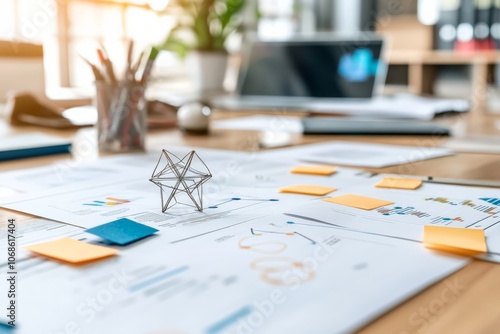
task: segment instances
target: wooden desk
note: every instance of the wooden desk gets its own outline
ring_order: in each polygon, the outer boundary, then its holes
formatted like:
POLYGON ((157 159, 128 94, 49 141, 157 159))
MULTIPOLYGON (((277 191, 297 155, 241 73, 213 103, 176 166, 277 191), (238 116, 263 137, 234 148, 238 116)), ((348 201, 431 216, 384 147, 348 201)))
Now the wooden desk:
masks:
MULTIPOLYGON (((393 333, 397 334, 412 333, 493 333, 500 331, 500 264, 474 261, 469 265, 403 303, 361 330, 360 333, 393 333)), ((376 172, 386 172, 456 178, 500 180, 500 155, 474 154, 458 154, 453 156, 404 165, 370 170, 376 172)), ((185 135, 175 129, 151 131, 148 138, 150 144, 177 145, 185 145, 225 149, 250 151, 258 149, 258 134, 253 131, 214 131, 208 136, 185 135)), ((389 136, 366 137, 360 136, 311 136, 293 135, 293 143, 297 145, 332 140, 346 140, 411 145, 417 149, 441 144, 446 138, 389 136)), ((485 116, 479 118, 475 116, 454 118, 447 120, 462 128, 462 135, 485 135, 496 136, 500 134, 499 117, 485 116)), ((95 146, 94 129, 82 129, 77 131, 51 131, 51 133, 76 138, 74 154, 74 158, 80 160, 92 160, 98 156, 95 146)), ((0 163, 0 171, 5 171, 44 165, 69 159, 70 155, 60 155, 0 163)), ((0 134, 41 130, 36 128, 13 129, 0 122, 0 134)), ((216 113, 214 117, 223 118, 249 115, 241 113, 216 113)), ((0 195, 8 195, 10 190, 0 187, 0 195)), ((373 288, 377 289, 377 282, 373 282, 373 288)), ((5 212, 0 211, 0 216, 4 216, 5 212)))

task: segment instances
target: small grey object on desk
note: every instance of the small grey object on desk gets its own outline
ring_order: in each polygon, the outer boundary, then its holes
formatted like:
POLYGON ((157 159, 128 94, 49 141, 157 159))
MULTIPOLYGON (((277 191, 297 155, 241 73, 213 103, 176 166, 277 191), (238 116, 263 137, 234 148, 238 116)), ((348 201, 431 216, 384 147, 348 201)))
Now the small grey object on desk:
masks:
POLYGON ((163 149, 160 157, 151 177, 149 181, 157 185, 161 191, 161 198, 162 212, 164 213, 173 206, 178 203, 194 207, 199 211, 203 211, 203 193, 202 188, 203 184, 211 178, 212 174, 206 165, 196 152, 192 151, 180 159, 174 154, 163 149), (170 195, 164 195, 164 191, 170 191, 170 195), (189 202, 194 202, 194 205, 189 202))
POLYGON ((189 102, 180 107, 177 114, 179 128, 184 131, 198 133, 207 133, 209 126, 209 119, 211 114, 211 110, 210 106, 204 103, 200 102, 189 102))

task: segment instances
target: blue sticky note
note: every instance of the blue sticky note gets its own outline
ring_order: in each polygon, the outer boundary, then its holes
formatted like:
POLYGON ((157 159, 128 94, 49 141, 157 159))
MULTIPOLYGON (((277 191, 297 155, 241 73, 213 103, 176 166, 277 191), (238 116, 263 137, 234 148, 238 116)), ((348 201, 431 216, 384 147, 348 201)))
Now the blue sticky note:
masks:
POLYGON ((113 243, 121 245, 125 245, 147 237, 157 232, 158 230, 154 228, 138 223, 126 218, 122 218, 96 227, 85 230, 85 232, 93 234, 113 243))
POLYGON ((15 327, 5 324, 4 323, 0 321, 0 334, 14 333, 15 327))

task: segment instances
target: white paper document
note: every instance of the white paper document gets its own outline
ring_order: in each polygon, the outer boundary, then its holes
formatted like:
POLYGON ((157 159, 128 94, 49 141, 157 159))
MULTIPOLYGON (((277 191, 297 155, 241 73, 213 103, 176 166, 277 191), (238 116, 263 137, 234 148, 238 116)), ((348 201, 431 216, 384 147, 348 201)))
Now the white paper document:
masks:
POLYGON ((300 217, 314 221, 316 225, 330 225, 354 230, 364 233, 371 233, 422 242, 424 225, 433 225, 468 228, 481 229, 485 231, 488 253, 481 257, 500 263, 500 244, 496 241, 500 233, 500 193, 499 189, 445 185, 425 183, 419 189, 414 191, 376 188, 374 186, 382 177, 374 177, 371 181, 367 181, 367 185, 339 190, 332 197, 344 194, 352 194, 370 197, 394 203, 371 210, 365 210, 323 201, 317 201, 286 212, 292 216, 300 217))
MULTIPOLYGON (((63 333, 69 329, 74 332, 140 334, 165 333, 343 333, 355 331, 420 291, 466 265, 469 259, 449 254, 440 254, 425 248, 421 243, 424 224, 482 228, 486 233, 489 251, 485 256, 500 257, 500 200, 498 190, 424 183, 417 191, 381 189, 373 187, 383 177, 355 169, 339 167, 329 176, 294 174, 289 171, 303 162, 304 155, 322 158, 341 157, 352 162, 373 161, 380 165, 410 157, 420 157, 416 148, 364 145, 365 151, 357 144, 336 142, 258 153, 249 153, 196 149, 209 168, 212 178, 203 185, 203 212, 179 203, 163 214, 159 187, 149 181, 161 150, 149 154, 117 156, 76 167, 64 186, 35 176, 50 172, 43 169, 23 170, 9 175, 25 193, 0 199, 0 206, 45 218, 28 220, 20 231, 20 246, 65 236, 91 243, 105 244, 121 251, 117 256, 81 266, 73 266, 34 255, 23 257, 17 268, 19 275, 19 333, 63 333), (112 245, 81 230, 121 218, 127 218, 159 229, 155 235, 126 246, 112 245), (325 198, 350 193, 386 200, 395 203, 369 211, 323 202, 325 198), (280 188, 293 185, 329 186, 333 191, 323 197, 279 192, 280 188), (31 190, 21 176, 31 177, 38 191, 31 190)), ((181 158, 192 149, 172 147, 172 151, 181 158)), ((440 156, 434 152, 424 154, 425 158, 440 156)), ((0 304, 5 304, 3 294, 0 304)))
POLYGON ((58 333, 68 328, 75 328, 84 333, 113 333, 132 334, 169 332, 174 333, 342 333, 354 331, 417 292, 465 265, 468 260, 433 254, 416 244, 333 229, 325 230, 307 226, 307 221, 295 220, 295 225, 288 224, 288 216, 273 215, 266 218, 214 233, 201 239, 193 239, 174 245, 165 244, 162 236, 156 236, 122 250, 119 256, 83 267, 75 267, 33 258, 25 263, 19 283, 20 300, 23 310, 19 325, 20 333, 58 333))
MULTIPOLYGON (((340 168, 338 172, 329 177, 318 178, 312 175, 299 175, 288 173, 294 164, 275 162, 259 158, 254 154, 235 155, 233 160, 224 159, 224 153, 211 153, 206 150, 204 156, 214 171, 212 179, 204 185, 203 198, 203 213, 189 206, 176 205, 165 213, 161 212, 162 205, 159 188, 149 181, 151 166, 140 168, 126 178, 122 176, 97 182, 75 183, 71 186, 57 187, 47 191, 28 193, 0 200, 3 207, 85 228, 89 228, 122 218, 127 218, 159 229, 167 242, 174 242, 205 234, 215 230, 253 220, 259 217, 282 211, 290 207, 319 200, 314 196, 280 193, 278 189, 295 183, 308 184, 331 182, 337 187, 360 184, 364 184, 364 176, 360 171, 340 168)), ((136 155, 129 158, 135 161, 136 155)), ((148 161, 144 156, 143 160, 148 161)))
POLYGON ((21 192, 30 192, 51 190, 58 187, 65 187, 78 184, 97 184, 111 180, 125 179, 133 175, 141 173, 140 166, 136 166, 138 161, 142 161, 145 165, 149 163, 149 165, 154 164, 157 157, 144 154, 130 154, 125 157, 121 156, 101 158, 97 161, 81 161, 69 159, 65 160, 61 160, 53 164, 40 167, 5 172, 0 174, 0 185, 11 188, 21 192))
MULTIPOLYGON (((149 178, 158 160, 162 148, 165 148, 171 152, 182 157, 194 148, 165 145, 165 147, 151 149, 148 153, 136 153, 106 157, 91 161, 75 159, 66 159, 47 166, 32 168, 0 173, 0 185, 11 188, 21 192, 29 192, 53 190, 54 188, 81 185, 98 185, 136 178, 149 178)), ((206 152, 207 162, 217 168, 221 167, 219 163, 227 163, 234 160, 245 160, 250 154, 235 152, 205 149, 197 149, 198 152, 206 152)))
POLYGON ((378 168, 409 163, 417 161, 452 155, 452 151, 447 149, 412 146, 400 146, 337 141, 324 143, 301 146, 274 151, 267 151, 260 153, 261 157, 276 159, 294 159, 297 161, 303 161, 327 164, 337 164, 351 166, 360 166, 378 168))
POLYGON ((264 131, 279 132, 303 133, 303 126, 299 117, 290 117, 278 115, 253 115, 255 116, 241 117, 232 119, 218 120, 211 122, 211 129, 243 130, 264 131))
POLYGON ((427 98, 406 94, 400 94, 392 97, 386 96, 381 96, 365 101, 336 101, 314 102, 309 110, 317 112, 330 113, 338 113, 353 116, 357 116, 394 119, 407 119, 430 120, 436 115, 445 112, 467 112, 470 108, 470 103, 465 100, 457 99, 443 99, 427 98))
MULTIPOLYGON (((45 219, 33 217, 25 217, 21 218, 16 218, 16 236, 17 248, 16 261, 21 261, 34 255, 23 247, 32 244, 53 240, 64 237, 71 237, 80 240, 91 236, 84 233, 82 228, 66 224, 59 223, 45 219)), ((9 246, 7 242, 2 242, 0 245, 0 252, 6 255, 9 246)), ((7 229, 0 229, 0 240, 7 240, 7 229)), ((8 265, 8 257, 0 258, 0 267, 8 265)), ((13 215, 5 216, 0 213, 0 218, 3 222, 15 217, 13 215)))

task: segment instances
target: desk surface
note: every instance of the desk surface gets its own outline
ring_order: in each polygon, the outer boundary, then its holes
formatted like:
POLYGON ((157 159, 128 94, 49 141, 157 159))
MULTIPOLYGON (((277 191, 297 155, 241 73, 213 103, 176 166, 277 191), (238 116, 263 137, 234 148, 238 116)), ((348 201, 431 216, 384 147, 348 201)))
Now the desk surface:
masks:
MULTIPOLYGON (((360 333, 489 333, 498 332, 500 327, 500 265, 473 260, 469 265, 403 303, 361 330, 360 333)), ((500 180, 500 154, 460 153, 453 156, 429 160, 416 163, 371 170, 369 171, 421 175, 432 175, 438 177, 500 180)), ((148 139, 150 144, 179 145, 250 151, 258 149, 258 133, 254 131, 240 131, 222 130, 212 131, 209 136, 187 135, 175 129, 150 131, 148 139)), ((344 140, 372 142, 415 146, 421 148, 440 145, 446 138, 419 136, 305 136, 292 134, 292 144, 297 145, 332 140, 344 140)), ((488 136, 500 144, 500 116, 472 115, 451 118, 446 121, 456 127, 459 135, 465 138, 469 136, 488 136)), ((75 139, 73 158, 79 160, 92 160, 98 157, 95 145, 95 129, 81 129, 77 131, 50 131, 50 133, 75 139)), ((45 165, 59 161, 71 159, 70 155, 55 155, 0 163, 0 172, 45 165)), ((36 128, 22 128, 14 129, 0 122, 0 135, 37 131, 42 131, 36 128)), ((216 113, 214 117, 223 118, 249 115, 240 113, 216 113)), ((0 196, 10 194, 9 190, 0 186, 0 196)))

